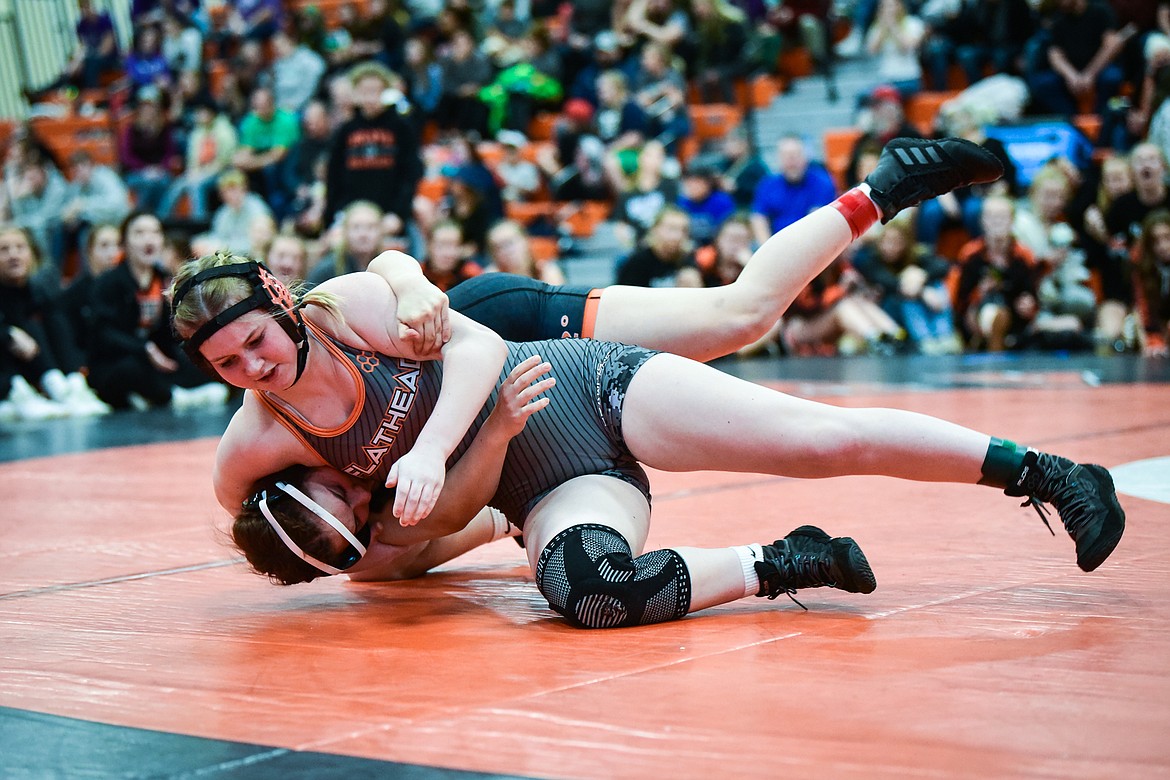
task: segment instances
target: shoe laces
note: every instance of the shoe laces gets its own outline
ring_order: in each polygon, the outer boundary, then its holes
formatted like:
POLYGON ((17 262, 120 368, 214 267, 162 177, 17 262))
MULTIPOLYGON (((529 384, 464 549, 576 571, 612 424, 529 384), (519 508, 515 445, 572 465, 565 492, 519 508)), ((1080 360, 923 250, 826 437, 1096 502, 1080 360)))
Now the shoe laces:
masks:
POLYGON ((1049 522, 1050 511, 1047 509, 1047 505, 1042 501, 1033 496, 1029 496, 1020 506, 1025 507, 1029 506, 1033 507, 1044 524, 1053 536, 1056 535, 1049 522))
POLYGON ((1090 522, 1093 505, 1092 496, 1080 480, 1075 481, 1068 479, 1078 467, 1064 468, 1054 458, 1045 463, 1046 457, 1042 455, 1037 465, 1040 476, 1035 486, 1030 488, 1027 500, 1022 503, 1021 507, 1032 506, 1051 533, 1055 534, 1048 520, 1050 512, 1045 501, 1036 497, 1036 492, 1048 496, 1047 500, 1055 507, 1066 530, 1075 540, 1082 528, 1090 522))
MULTIPOLYGON (((832 587, 836 584, 831 577, 831 554, 820 550, 802 549, 797 537, 790 537, 785 540, 787 544, 787 549, 778 551, 778 555, 767 562, 774 567, 776 574, 761 579, 768 599, 773 600, 783 593, 799 606, 807 612, 807 607, 794 597, 797 589, 827 586, 832 587)), ((813 542, 818 548, 822 545, 813 542)))

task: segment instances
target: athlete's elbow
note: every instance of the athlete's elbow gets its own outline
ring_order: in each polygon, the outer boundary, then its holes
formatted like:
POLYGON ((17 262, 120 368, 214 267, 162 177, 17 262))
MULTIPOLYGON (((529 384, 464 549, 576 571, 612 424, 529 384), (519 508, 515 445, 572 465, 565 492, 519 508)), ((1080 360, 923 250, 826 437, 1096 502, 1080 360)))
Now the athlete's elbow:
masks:
POLYGON ((490 329, 483 326, 478 326, 464 343, 465 348, 474 353, 486 362, 501 368, 507 356, 507 345, 499 335, 490 329))

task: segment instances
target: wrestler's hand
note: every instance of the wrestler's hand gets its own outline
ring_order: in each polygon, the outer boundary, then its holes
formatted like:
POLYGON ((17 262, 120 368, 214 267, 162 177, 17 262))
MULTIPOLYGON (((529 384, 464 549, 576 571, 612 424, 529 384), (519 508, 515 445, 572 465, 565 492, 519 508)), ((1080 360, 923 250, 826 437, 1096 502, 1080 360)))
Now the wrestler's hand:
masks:
POLYGON ((427 517, 434 507, 445 481, 445 460, 439 452, 416 446, 391 466, 385 483, 386 487, 396 489, 393 512, 402 526, 412 526, 427 517))
POLYGON ((501 385, 496 404, 484 426, 492 426, 510 440, 523 430, 529 417, 550 404, 550 398, 537 396, 553 387, 556 381, 554 377, 539 378, 551 371, 551 366, 538 355, 534 355, 516 366, 501 385))
POLYGON ((399 323, 399 337, 409 342, 422 354, 438 353, 442 346, 451 338, 451 327, 449 319, 449 303, 447 295, 426 280, 422 280, 399 293, 397 312, 399 323))

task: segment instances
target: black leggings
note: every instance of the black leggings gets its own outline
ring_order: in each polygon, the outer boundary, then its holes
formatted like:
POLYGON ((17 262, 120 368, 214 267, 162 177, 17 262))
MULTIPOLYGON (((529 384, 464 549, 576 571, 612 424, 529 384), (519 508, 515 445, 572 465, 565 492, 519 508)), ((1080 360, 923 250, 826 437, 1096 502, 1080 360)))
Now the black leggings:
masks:
POLYGON ((563 338, 593 337, 593 323, 591 314, 595 313, 599 293, 593 288, 585 286, 556 286, 519 275, 493 272, 476 276, 455 286, 448 293, 451 308, 492 329, 507 341, 524 342, 563 338))
POLYGON ((206 384, 211 381, 183 355, 177 358, 179 369, 171 374, 158 371, 144 353, 140 355, 128 355, 111 362, 100 362, 90 367, 89 383, 101 400, 115 408, 125 408, 129 406, 129 395, 137 393, 154 406, 163 406, 170 402, 172 389, 176 386, 187 388, 206 384))

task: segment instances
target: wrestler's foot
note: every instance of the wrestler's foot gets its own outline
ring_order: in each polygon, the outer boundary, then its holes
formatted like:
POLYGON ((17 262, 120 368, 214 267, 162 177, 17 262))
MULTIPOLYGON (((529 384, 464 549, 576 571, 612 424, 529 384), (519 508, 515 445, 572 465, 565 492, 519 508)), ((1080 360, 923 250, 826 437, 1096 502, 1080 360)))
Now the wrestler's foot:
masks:
POLYGON ((1076 544, 1078 566, 1086 572, 1095 570, 1114 550, 1124 532, 1125 514, 1118 500, 1110 473, 1103 467, 1095 464, 1083 465, 1050 454, 1030 452, 1026 455, 1020 479, 1005 490, 1006 495, 1018 497, 1028 496, 1024 506, 1033 505, 1047 526, 1047 519, 1042 508, 1044 502, 1050 502, 1056 509, 1067 531, 1076 544))
POLYGON ((862 550, 851 538, 830 538, 827 533, 817 527, 805 525, 796 529, 783 538, 763 547, 763 560, 753 564, 760 581, 760 591, 755 595, 772 599, 786 593, 791 598, 797 589, 820 587, 831 587, 854 593, 871 593, 876 587, 876 580, 862 550))
POLYGON ((865 180, 871 189, 870 196, 881 212, 881 220, 884 225, 901 211, 963 186, 994 181, 1003 175, 1003 167, 999 159, 979 145, 959 138, 948 138, 937 140, 895 138, 884 147, 876 167, 865 180))

